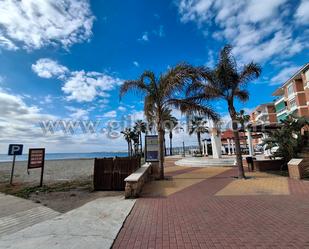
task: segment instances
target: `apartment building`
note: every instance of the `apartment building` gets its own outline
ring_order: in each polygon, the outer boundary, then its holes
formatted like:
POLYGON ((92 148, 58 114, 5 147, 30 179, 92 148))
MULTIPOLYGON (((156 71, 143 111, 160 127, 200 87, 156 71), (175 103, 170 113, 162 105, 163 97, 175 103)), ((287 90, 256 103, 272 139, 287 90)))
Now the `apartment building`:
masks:
POLYGON ((277 115, 277 121, 284 120, 288 115, 293 114, 301 117, 302 116, 309 117, 309 63, 307 63, 280 87, 272 94, 278 98, 274 103, 277 115))
POLYGON ((276 112, 275 105, 274 103, 267 103, 257 106, 256 108, 250 115, 250 120, 252 124, 267 124, 276 123, 277 121, 277 116, 276 112))

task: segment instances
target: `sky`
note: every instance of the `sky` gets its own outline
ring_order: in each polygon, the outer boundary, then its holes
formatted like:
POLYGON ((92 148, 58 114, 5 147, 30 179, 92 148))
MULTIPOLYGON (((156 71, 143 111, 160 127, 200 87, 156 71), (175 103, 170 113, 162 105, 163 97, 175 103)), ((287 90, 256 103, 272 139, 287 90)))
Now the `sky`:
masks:
MULTIPOLYGON (((124 80, 135 79, 145 70, 151 70, 159 74, 180 62, 187 62, 194 65, 215 66, 219 50, 226 44, 231 44, 239 66, 252 61, 259 63, 262 67, 262 75, 248 86, 251 96, 249 102, 236 104, 237 110, 244 109, 248 112, 261 103, 273 101, 272 92, 283 83, 304 64, 308 62, 309 14, 309 0, 171 0, 144 1, 140 0, 119 1, 93 0, 0 0, 0 154, 6 154, 9 143, 23 143, 27 147, 45 147, 48 152, 78 152, 117 151, 126 149, 126 142, 117 131, 131 125, 134 120, 143 118, 143 98, 130 93, 120 101, 119 96, 119 88, 124 80)), ((176 147, 184 140, 188 143, 196 144, 196 138, 183 134, 174 134, 176 147)), ((227 110, 225 104, 217 101, 210 104, 221 114, 223 119, 227 119, 227 110)), ((174 110, 174 116, 181 118, 179 111, 174 110)))

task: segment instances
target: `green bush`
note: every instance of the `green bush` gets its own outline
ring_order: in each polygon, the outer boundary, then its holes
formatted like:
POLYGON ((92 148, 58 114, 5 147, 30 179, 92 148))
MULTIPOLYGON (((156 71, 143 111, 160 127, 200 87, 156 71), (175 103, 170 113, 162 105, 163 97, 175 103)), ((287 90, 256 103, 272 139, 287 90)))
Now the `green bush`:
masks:
POLYGON ((282 125, 280 129, 273 131, 269 133, 269 137, 263 140, 263 145, 266 145, 266 149, 271 149, 275 147, 278 147, 277 151, 272 154, 277 157, 282 157, 286 164, 293 158, 297 157, 304 147, 308 141, 308 134, 302 135, 301 130, 305 127, 309 125, 309 121, 308 118, 300 117, 296 117, 291 115, 285 120, 281 121, 282 125))

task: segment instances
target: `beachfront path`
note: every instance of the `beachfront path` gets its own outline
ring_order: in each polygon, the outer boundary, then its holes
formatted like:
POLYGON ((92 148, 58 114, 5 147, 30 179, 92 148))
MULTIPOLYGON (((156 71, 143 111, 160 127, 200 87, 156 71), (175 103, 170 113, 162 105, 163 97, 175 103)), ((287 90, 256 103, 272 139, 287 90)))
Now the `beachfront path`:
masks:
POLYGON ((207 168, 203 169, 176 167, 167 167, 167 175, 173 176, 173 180, 162 182, 158 181, 147 184, 142 198, 138 199, 131 213, 127 219, 113 246, 114 249, 127 248, 127 249, 162 248, 264 248, 309 248, 309 181, 298 181, 279 176, 262 173, 249 173, 253 178, 246 180, 240 180, 232 178, 237 174, 236 169, 226 168, 207 168))
POLYGON ((123 197, 118 196, 114 197, 106 197, 97 199, 88 203, 81 207, 73 210, 49 220, 47 220, 6 236, 0 236, 0 249, 34 249, 38 248, 43 249, 77 249, 81 248, 92 249, 106 249, 110 248, 125 219, 134 205, 135 200, 125 200, 123 197))

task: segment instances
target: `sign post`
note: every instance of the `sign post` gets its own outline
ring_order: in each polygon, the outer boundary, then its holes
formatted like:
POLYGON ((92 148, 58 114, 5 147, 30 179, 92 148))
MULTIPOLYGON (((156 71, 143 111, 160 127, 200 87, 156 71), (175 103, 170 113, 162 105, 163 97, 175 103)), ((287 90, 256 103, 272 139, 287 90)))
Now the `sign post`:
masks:
POLYGON ((40 187, 44 186, 43 185, 44 163, 45 165, 45 148, 36 148, 32 149, 29 149, 28 166, 28 170, 31 169, 41 168, 40 187))
POLYGON ((148 162, 158 162, 159 160, 159 149, 158 136, 156 135, 146 135, 145 138, 145 161, 148 162))
POLYGON ((13 184, 13 180, 15 164, 16 156, 18 155, 22 155, 23 147, 23 145, 19 144, 10 144, 9 147, 8 151, 8 155, 13 155, 13 159, 11 172, 10 181, 10 185, 12 185, 13 184))

